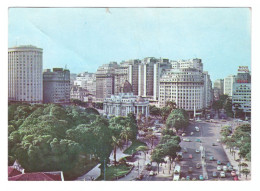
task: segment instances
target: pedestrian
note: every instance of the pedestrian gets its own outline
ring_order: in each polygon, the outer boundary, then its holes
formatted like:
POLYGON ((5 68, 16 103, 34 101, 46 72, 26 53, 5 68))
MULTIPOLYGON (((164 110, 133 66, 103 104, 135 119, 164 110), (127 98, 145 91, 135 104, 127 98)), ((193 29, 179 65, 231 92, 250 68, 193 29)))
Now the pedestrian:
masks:
POLYGON ((163 173, 164 175, 164 171, 163 169, 163 173))

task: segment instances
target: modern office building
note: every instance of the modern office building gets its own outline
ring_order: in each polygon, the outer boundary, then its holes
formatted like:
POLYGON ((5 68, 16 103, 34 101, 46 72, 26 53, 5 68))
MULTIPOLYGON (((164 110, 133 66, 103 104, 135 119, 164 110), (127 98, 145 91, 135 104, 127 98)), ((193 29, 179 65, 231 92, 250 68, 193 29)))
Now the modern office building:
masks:
POLYGON ((104 100, 103 106, 104 110, 104 114, 108 116, 126 116, 130 113, 132 113, 136 114, 136 118, 139 114, 139 113, 146 117, 150 116, 149 115, 149 102, 147 99, 140 97, 142 96, 137 96, 133 94, 133 90, 131 84, 126 80, 122 87, 121 91, 122 92, 117 95, 112 95, 108 97, 104 100))
POLYGON ((233 84, 235 81, 236 76, 234 75, 231 75, 227 76, 224 80, 224 94, 229 95, 227 96, 232 97, 233 89, 233 84))
MULTIPOLYGON (((233 84, 232 104, 234 106, 234 105, 238 105, 240 109, 242 109, 246 114, 250 114, 251 112, 251 76, 249 70, 247 66, 239 66, 238 72, 234 83, 233 84)), ((234 107, 233 108, 234 111, 234 107)))
POLYGON ((96 95, 96 74, 94 73, 85 72, 83 73, 78 74, 75 81, 74 80, 74 85, 77 86, 82 87, 80 88, 86 89, 88 90, 90 94, 95 95, 96 95))
POLYGON ((224 79, 217 79, 216 81, 215 79, 213 91, 214 93, 214 100, 218 100, 220 95, 223 95, 224 93, 224 79))
POLYGON ((42 71, 43 59, 42 57, 43 53, 43 49, 30 45, 24 45, 26 46, 21 46, 10 48, 8 50, 8 100, 16 102, 39 103, 43 103, 43 84, 42 71))
POLYGON ((96 101, 99 102, 103 102, 105 98, 110 97, 108 96, 114 95, 114 90, 115 68, 118 66, 116 62, 110 62, 109 64, 105 64, 99 67, 96 73, 96 101))
POLYGON ((208 108, 212 105, 213 101, 213 95, 212 82, 210 78, 210 76, 207 71, 205 71, 203 72, 204 82, 204 91, 203 96, 204 96, 203 100, 204 98, 203 104, 204 102, 204 106, 202 107, 207 108, 208 108))
POLYGON ((70 103, 70 71, 66 69, 58 68, 53 68, 53 72, 49 69, 44 70, 43 75, 43 102, 46 103, 70 103))

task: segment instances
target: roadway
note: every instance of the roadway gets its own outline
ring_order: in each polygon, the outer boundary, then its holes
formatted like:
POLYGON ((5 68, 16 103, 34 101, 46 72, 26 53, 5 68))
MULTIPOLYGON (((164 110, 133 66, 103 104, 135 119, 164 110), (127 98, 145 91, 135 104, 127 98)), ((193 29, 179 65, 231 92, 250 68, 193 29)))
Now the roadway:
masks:
MULTIPOLYGON (((191 140, 191 142, 186 142, 182 141, 180 145, 182 148, 187 147, 188 152, 183 155, 184 157, 180 164, 182 167, 182 172, 181 176, 184 177, 189 176, 198 179, 201 174, 205 179, 213 180, 217 178, 212 176, 213 171, 217 172, 218 177, 220 172, 221 171, 217 171, 217 160, 220 160, 222 163, 221 167, 225 165, 229 162, 225 152, 221 144, 222 143, 217 143, 217 139, 221 139, 220 131, 222 125, 228 125, 229 122, 222 122, 219 120, 213 120, 218 122, 216 123, 212 123, 203 121, 199 122, 192 122, 189 126, 185 131, 187 135, 181 138, 187 138, 191 140), (202 167, 200 169, 196 169, 196 163, 202 164, 202 167), (188 172, 188 167, 193 167, 193 171, 190 175, 188 172), (214 161, 210 161, 208 157, 212 156, 216 159, 214 161), (200 130, 199 132, 195 132, 195 126, 198 126, 200 130), (195 152, 196 148, 200 150, 200 154, 195 152), (205 153, 205 159, 202 158, 202 153, 205 153), (192 155, 192 159, 188 158, 191 153, 192 155), (201 143, 194 140, 200 139, 201 143), (213 146, 212 143, 216 143, 216 146, 213 146), (192 136, 189 133, 194 132, 192 136)), ((226 178, 221 178, 221 180, 234 180, 228 171, 226 174, 226 178)))

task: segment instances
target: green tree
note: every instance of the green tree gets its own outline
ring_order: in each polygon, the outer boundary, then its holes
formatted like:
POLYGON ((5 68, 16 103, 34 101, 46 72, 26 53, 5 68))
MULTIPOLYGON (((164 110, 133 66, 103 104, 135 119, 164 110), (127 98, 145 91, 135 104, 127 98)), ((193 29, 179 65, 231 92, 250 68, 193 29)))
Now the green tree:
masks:
POLYGON ((117 148, 122 149, 123 148, 123 144, 122 139, 118 138, 117 138, 114 136, 112 136, 112 142, 114 157, 114 165, 116 166, 117 161, 116 160, 116 156, 117 148))
POLYGON ((163 150, 164 149, 155 148, 157 149, 154 149, 151 156, 151 160, 157 163, 157 170, 159 174, 159 167, 160 163, 164 162, 164 158, 165 154, 163 150))
POLYGON ((144 153, 145 157, 145 161, 146 159, 146 152, 150 149, 146 146, 140 146, 136 148, 136 151, 140 151, 144 153))
POLYGON ((250 170, 246 168, 245 168, 243 169, 242 169, 241 173, 245 175, 246 177, 247 180, 247 177, 250 172, 250 170))
POLYGON ((166 121, 166 127, 169 128, 175 128, 177 132, 180 128, 185 129, 189 124, 189 119, 188 115, 186 111, 182 109, 176 109, 172 111, 168 117, 166 121))

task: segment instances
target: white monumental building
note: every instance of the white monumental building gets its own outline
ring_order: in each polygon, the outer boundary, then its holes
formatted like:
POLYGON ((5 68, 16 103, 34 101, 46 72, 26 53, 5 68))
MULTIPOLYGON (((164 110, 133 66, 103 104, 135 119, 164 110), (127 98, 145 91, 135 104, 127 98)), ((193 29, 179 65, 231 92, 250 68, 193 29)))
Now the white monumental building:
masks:
POLYGON ((15 101, 31 103, 43 103, 43 92, 42 61, 42 56, 43 50, 34 46, 30 45, 15 47, 8 49, 8 101, 15 101))
POLYGON ((124 84, 121 92, 123 92, 116 95, 112 95, 104 100, 103 106, 104 112, 105 115, 110 116, 126 116, 130 113, 132 113, 136 114, 136 118, 140 113, 144 116, 148 117, 149 113, 149 101, 139 96, 133 95, 133 92, 131 84, 126 80, 124 84))

